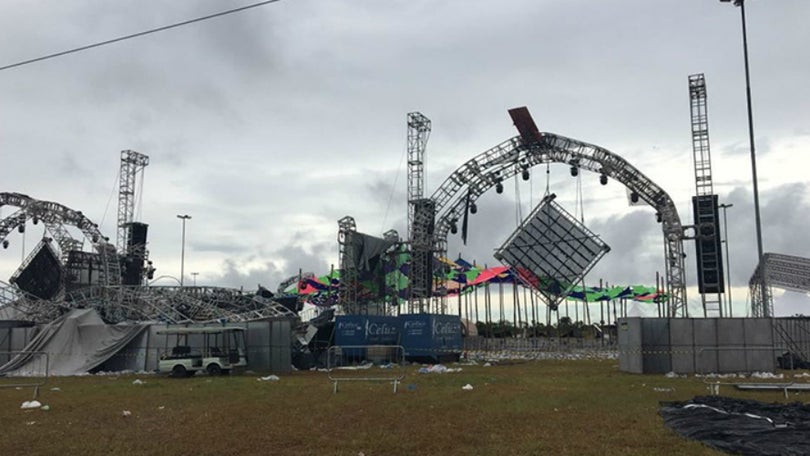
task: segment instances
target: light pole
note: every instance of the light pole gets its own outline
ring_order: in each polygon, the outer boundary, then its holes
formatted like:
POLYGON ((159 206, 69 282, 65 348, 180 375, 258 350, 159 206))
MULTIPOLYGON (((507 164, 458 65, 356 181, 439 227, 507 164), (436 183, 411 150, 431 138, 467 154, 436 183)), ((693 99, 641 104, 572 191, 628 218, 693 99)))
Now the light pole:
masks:
POLYGON ((724 237, 726 262, 727 280, 726 284, 727 290, 727 297, 729 317, 733 317, 733 311, 731 295, 731 277, 730 268, 729 247, 727 218, 726 209, 733 207, 733 204, 721 204, 717 207, 723 209, 723 215, 724 237))
POLYGON ((181 264, 180 285, 182 289, 184 280, 184 261, 185 239, 185 229, 187 220, 191 219, 191 216, 187 215, 177 215, 177 219, 178 218, 182 220, 182 227, 181 250, 181 264))
POLYGON ((192 272, 191 274, 193 277, 193 286, 196 287, 196 278, 199 273, 197 272, 192 272))
MULTIPOLYGON (((758 189, 758 185, 753 125, 752 106, 747 39, 744 0, 733 0, 733 4, 740 7, 741 15, 744 58, 746 85, 747 109, 750 151, 752 167, 753 188, 758 256, 758 267, 762 266, 763 256, 763 248, 758 189)), ((764 317, 769 317, 770 310, 768 304, 766 290, 764 286, 761 287, 762 310, 764 317)), ((729 2, 732 0, 719 0, 722 2, 729 2)))

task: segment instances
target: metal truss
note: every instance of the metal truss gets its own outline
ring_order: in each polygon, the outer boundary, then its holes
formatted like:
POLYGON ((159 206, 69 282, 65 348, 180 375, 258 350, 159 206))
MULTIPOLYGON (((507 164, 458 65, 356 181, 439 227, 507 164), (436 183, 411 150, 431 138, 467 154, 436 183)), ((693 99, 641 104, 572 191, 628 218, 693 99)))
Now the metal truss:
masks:
POLYGON ((431 131, 431 121, 421 113, 417 112, 412 112, 407 115, 408 135, 407 134, 408 159, 408 240, 413 242, 414 202, 424 198, 424 182, 425 178, 424 161, 424 156, 428 139, 431 131))
POLYGON ((796 256, 772 253, 765 253, 749 281, 749 289, 751 297, 752 313, 753 317, 765 317, 774 316, 772 290, 774 286, 788 290, 806 293, 810 292, 810 259, 796 256))
POLYGON ((4 314, 2 318, 8 318, 21 320, 40 321, 46 322, 51 321, 63 313, 64 308, 57 305, 41 305, 42 302, 36 297, 25 292, 17 287, 4 282, 0 280, 0 311, 7 309, 12 309, 11 314, 4 314))
POLYGON ((357 302, 358 273, 353 260, 355 256, 355 247, 353 243, 353 237, 356 233, 356 224, 354 218, 350 216, 345 216, 338 221, 339 229, 338 233, 339 255, 339 261, 341 274, 340 281, 338 288, 338 302, 347 314, 360 313, 360 309, 357 302))
POLYGON ((45 323, 53 320, 71 309, 90 308, 96 309, 106 323, 113 324, 129 321, 153 321, 175 324, 217 322, 244 322, 277 318, 298 319, 297 314, 276 301, 236 289, 216 287, 180 287, 146 286, 88 287, 65 294, 62 299, 44 301, 27 294, 13 286, 0 282, 0 309, 7 306, 15 310, 16 318, 45 323))
POLYGON ((137 175, 149 164, 149 157, 143 154, 130 150, 123 150, 121 153, 120 164, 117 239, 116 243, 118 252, 123 255, 133 253, 128 251, 127 244, 129 225, 134 219, 134 211, 137 175))
POLYGON ((719 227, 716 211, 716 198, 713 192, 712 171, 708 124, 707 101, 707 92, 704 74, 689 75, 690 112, 694 170, 696 188, 695 209, 696 217, 695 221, 696 253, 699 264, 698 278, 704 317, 723 316, 722 307, 722 285, 723 280, 722 261, 717 235, 719 227))
POLYGON ((85 239, 100 256, 102 264, 102 270, 99 276, 99 282, 103 285, 112 286, 120 284, 121 278, 120 265, 115 247, 109 243, 109 239, 103 236, 97 225, 83 215, 82 211, 76 211, 58 203, 47 201, 40 201, 18 193, 0 193, 0 206, 9 205, 20 209, 0 221, 0 241, 4 241, 13 229, 17 227, 24 227, 28 219, 36 223, 43 222, 47 230, 59 246, 62 259, 66 259, 69 251, 80 249, 85 242, 73 237, 66 227, 72 226, 78 229, 83 235, 85 239))
POLYGON ((623 184, 640 199, 654 208, 663 228, 669 316, 687 316, 683 242, 683 228, 675 205, 670 196, 650 179, 621 157, 600 147, 550 133, 542 133, 537 141, 526 141, 520 135, 512 138, 482 153, 468 161, 451 174, 433 194, 431 198, 435 201, 437 214, 434 238, 435 249, 440 255, 447 251, 447 232, 463 218, 468 193, 471 203, 491 188, 531 167, 548 163, 560 163, 602 174, 623 184))

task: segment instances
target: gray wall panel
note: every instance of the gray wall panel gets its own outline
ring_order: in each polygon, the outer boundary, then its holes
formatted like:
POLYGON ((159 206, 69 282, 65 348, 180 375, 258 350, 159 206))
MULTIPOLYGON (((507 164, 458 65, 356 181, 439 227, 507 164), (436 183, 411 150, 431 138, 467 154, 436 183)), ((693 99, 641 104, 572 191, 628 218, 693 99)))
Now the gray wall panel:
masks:
POLYGON ((716 319, 717 327, 717 338, 718 346, 723 347, 735 346, 736 347, 741 347, 746 345, 746 341, 743 318, 724 318, 722 319, 716 319))
POLYGON ((633 317, 635 318, 622 318, 618 320, 619 367, 621 371, 633 373, 643 373, 642 343, 642 329, 641 318, 633 317))
POLYGON ((685 318, 679 318, 670 320, 670 341, 673 346, 691 346, 694 344, 693 323, 693 319, 685 318))
POLYGON ((742 349, 729 349, 719 351, 717 356, 718 362, 718 366, 717 373, 735 373, 748 371, 746 360, 746 350, 742 349))

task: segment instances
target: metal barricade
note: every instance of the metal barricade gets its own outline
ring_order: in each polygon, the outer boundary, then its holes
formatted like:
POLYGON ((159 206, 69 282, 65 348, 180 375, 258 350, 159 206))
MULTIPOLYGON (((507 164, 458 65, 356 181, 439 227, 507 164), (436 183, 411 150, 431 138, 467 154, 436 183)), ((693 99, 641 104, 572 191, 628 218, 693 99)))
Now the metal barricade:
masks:
POLYGON ((335 345, 330 347, 327 352, 327 366, 328 378, 333 384, 333 394, 338 392, 338 383, 346 381, 389 382, 393 383, 393 392, 397 393, 398 385, 405 376, 404 359, 404 348, 399 345, 367 345, 339 346, 335 345))
POLYGON ((33 399, 37 399, 39 392, 39 388, 47 383, 49 376, 49 356, 47 352, 20 351, 5 351, 0 353, 0 358, 8 361, 17 363, 21 368, 18 376, 8 377, 4 375, 0 376, 0 388, 26 388, 30 387, 34 389, 33 399))

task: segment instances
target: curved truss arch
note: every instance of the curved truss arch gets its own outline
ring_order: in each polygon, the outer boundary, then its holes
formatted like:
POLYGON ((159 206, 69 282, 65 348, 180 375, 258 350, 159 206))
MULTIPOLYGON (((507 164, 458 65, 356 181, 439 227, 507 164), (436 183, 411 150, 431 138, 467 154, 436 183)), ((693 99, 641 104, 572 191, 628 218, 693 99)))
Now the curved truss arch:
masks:
POLYGON ((56 202, 36 200, 26 195, 18 193, 0 193, 0 206, 11 206, 19 209, 0 221, 0 242, 4 241, 10 232, 17 227, 22 226, 29 220, 36 222, 42 221, 50 234, 59 246, 64 260, 70 250, 80 250, 84 242, 73 237, 66 227, 72 226, 78 229, 90 243, 94 251, 100 255, 103 267, 103 277, 100 277, 101 284, 109 286, 120 285, 120 267, 115 247, 99 230, 97 225, 81 213, 56 202))
POLYGON ((471 203, 492 187, 534 166, 549 163, 561 163, 602 174, 623 184, 656 210, 662 223, 665 249, 665 262, 670 316, 687 315, 683 243, 683 228, 674 203, 666 192, 623 158, 601 147, 550 133, 541 133, 539 140, 528 142, 521 136, 513 137, 467 161, 447 178, 431 197, 436 202, 436 221, 434 238, 438 252, 446 252, 448 231, 463 217, 468 193, 471 203))

